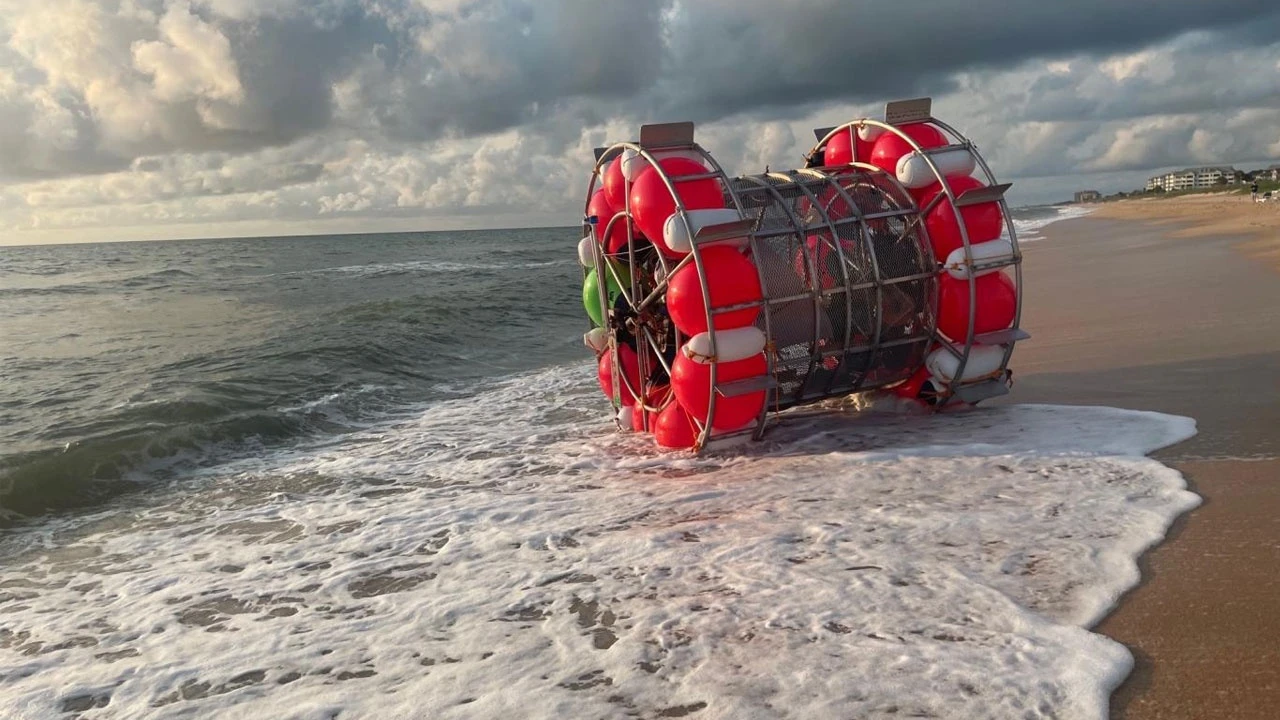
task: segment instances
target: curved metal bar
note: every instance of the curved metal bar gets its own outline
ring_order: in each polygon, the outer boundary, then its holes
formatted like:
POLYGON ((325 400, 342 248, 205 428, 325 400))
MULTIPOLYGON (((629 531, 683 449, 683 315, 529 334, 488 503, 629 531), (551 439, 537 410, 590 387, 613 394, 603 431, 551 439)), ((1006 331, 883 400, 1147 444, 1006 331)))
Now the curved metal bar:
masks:
MULTIPOLYGON (((596 250, 593 254, 597 279, 597 293, 601 310, 601 326, 607 330, 610 325, 611 306, 608 300, 606 273, 605 249, 601 238, 608 237, 607 231, 616 217, 609 220, 605 234, 601 235, 597 232, 599 222, 589 224, 596 250)), ((617 416, 621 406, 619 358, 616 346, 616 335, 609 332, 609 342, 605 352, 610 353, 611 367, 611 378, 613 391, 608 398, 614 411, 613 418, 616 427, 621 428, 621 423, 617 416)), ((606 151, 597 160, 589 181, 586 203, 584 207, 584 217, 589 211, 590 203, 595 191, 595 186, 603 165, 611 160, 610 151, 606 151)))
MULTIPOLYGON (((624 296, 633 313, 637 313, 635 298, 639 296, 640 269, 637 265, 635 255, 636 239, 634 235, 634 225, 630 205, 631 181, 621 169, 624 152, 619 152, 612 162, 619 163, 619 172, 624 178, 624 208, 621 214, 625 219, 626 240, 631 293, 624 296)), ((648 358, 649 354, 641 344, 640 339, 636 337, 637 368, 641 387, 635 397, 635 403, 643 408, 649 389, 648 385, 650 373, 648 358)), ((641 409, 640 427, 647 430, 647 414, 641 409)), ((632 428, 637 427, 633 409, 632 428)), ((618 219, 617 213, 610 223, 618 219)), ((605 237, 609 237, 607 231, 605 237)))
MULTIPOLYGON (((846 360, 852 333, 852 297, 850 293, 853 285, 848 273, 848 263, 844 253, 843 245, 836 225, 825 207, 802 181, 796 184, 820 214, 829 229, 831 240, 838 255, 842 281, 841 288, 845 295, 845 321, 838 368, 843 368, 846 360)), ((823 395, 829 394, 839 373, 833 371, 824 388, 823 395)), ((827 184, 837 184, 829 174, 813 172, 813 176, 827 184)), ((806 172, 797 172, 797 174, 810 174, 806 172)), ((850 140, 856 142, 856 137, 850 140)), ((802 230, 808 231, 807 227, 802 230)))
MULTIPOLYGON (((716 339, 705 270, 701 265, 701 254, 695 245, 689 255, 674 268, 669 267, 666 256, 658 247, 657 243, 665 242, 663 238, 650 238, 664 277, 649 295, 639 302, 641 268, 636 263, 636 242, 630 196, 631 180, 627 179, 625 189, 627 207, 612 217, 603 237, 608 237, 614 222, 625 217, 627 234, 628 258, 631 269, 630 294, 622 289, 624 285, 610 264, 604 263, 615 280, 632 310, 639 315, 660 296, 660 290, 666 287, 671 276, 691 259, 698 268, 712 353, 716 353, 716 339)), ((621 162, 622 154, 629 149, 654 168, 674 201, 675 211, 680 217, 688 237, 693 238, 694 233, 685 208, 676 187, 678 183, 685 181, 684 176, 670 177, 660 163, 661 151, 653 152, 637 143, 626 142, 613 145, 598 159, 589 189, 591 190, 602 166, 611 159, 621 162)), ((741 203, 719 164, 700 146, 695 143, 688 147, 672 148, 677 150, 694 151, 714 170, 707 176, 718 179, 740 209, 741 203)), ((638 354, 643 385, 647 384, 649 375, 649 351, 652 350, 657 361, 670 376, 670 370, 655 342, 646 342, 638 354)), ((708 410, 708 419, 714 414, 716 370, 714 364, 710 371, 712 388, 708 410)), ((709 422, 698 441, 699 448, 709 437, 709 422)), ((677 347, 683 345, 683 333, 675 327, 677 347)), ((642 387, 637 399, 642 402, 648 388, 642 387)), ((615 350, 614 372, 616 376, 618 363, 615 350)), ((590 193, 587 200, 588 207, 590 203, 590 193)), ((642 421, 647 425, 647 417, 642 421)))
MULTIPOLYGON (((703 149, 695 144, 695 146, 704 159, 719 176, 723 190, 728 193, 739 215, 745 218, 745 209, 734 185, 718 162, 703 149)), ((716 391, 716 368, 714 362, 711 370, 712 406, 708 412, 707 438, 710 437, 710 421, 713 416, 716 391)), ((768 404, 767 397, 762 412, 757 421, 757 427, 754 433, 758 440, 763 434, 768 404)), ((716 355, 715 333, 714 326, 709 315, 708 322, 708 330, 711 340, 711 352, 716 355)), ((770 337, 770 320, 768 303, 762 303, 762 311, 765 317, 766 337, 770 337)), ((771 378, 774 368, 771 354, 766 351, 766 371, 771 378)), ((764 287, 762 269, 753 261, 760 279, 762 291, 764 287)), ((749 247, 754 251, 754 239, 749 237, 749 247)), ((695 250, 697 243, 693 243, 695 250)))
MULTIPOLYGON (((624 285, 634 285, 634 276, 631 283, 624 284, 613 265, 613 263, 605 262, 605 266, 618 287, 623 296, 629 304, 634 306, 633 295, 628 291, 624 285)), ((607 239, 611 231, 618 219, 627 217, 624 210, 615 214, 608 222, 602 237, 607 239)), ((598 255, 605 256, 605 250, 604 245, 597 240, 598 255)), ((634 268, 634 260, 632 260, 629 265, 634 268)), ((628 241, 630 244, 630 237, 628 241)))
MULTIPOLYGON (((774 185, 768 182, 762 176, 744 176, 743 180, 751 182, 771 196, 778 207, 783 208, 791 224, 792 232, 798 239, 800 251, 808 261, 810 275, 813 277, 817 270, 816 258, 812 257, 805 246, 805 240, 803 236, 803 226, 790 208, 789 203, 783 198, 774 185)), ((816 365, 816 360, 812 355, 817 351, 821 326, 820 318, 821 314, 821 287, 813 287, 808 294, 812 299, 813 305, 813 350, 810 354, 810 367, 806 374, 806 384, 816 365)), ((803 384, 797 392, 797 396, 803 394, 803 384)))
POLYGON ((870 227, 867 223, 865 214, 840 182, 836 181, 832 186, 857 217, 862 236, 865 240, 865 246, 871 263, 876 296, 875 323, 871 345, 872 349, 868 354, 863 368, 851 389, 852 394, 860 391, 864 386, 880 350, 882 331, 884 320, 884 279, 872 237, 870 227))
MULTIPOLYGON (((693 227, 689 220, 685 206, 676 186, 680 181, 677 175, 675 180, 665 172, 656 154, 637 144, 632 146, 635 151, 649 163, 649 167, 655 171, 672 197, 676 213, 680 217, 689 238, 694 239, 693 227)), ((690 254, 693 255, 702 293, 711 353, 714 357, 718 351, 709 287, 705 267, 697 243, 692 243, 690 254)), ((706 424, 695 442, 695 450, 700 450, 710 438, 712 422, 717 402, 716 384, 718 362, 713 361, 710 365, 709 379, 710 387, 706 424)), ((718 179, 722 186, 728 186, 728 180, 720 171, 718 179)), ((707 153, 694 143, 694 147, 703 157, 707 157, 707 153)), ((663 238, 650 238, 650 243, 665 242, 663 238)), ((664 253, 657 250, 660 256, 664 253)))
MULTIPOLYGON (((600 153, 588 183, 587 208, 603 176, 601 168, 627 151, 656 169, 690 240, 696 240, 693 220, 679 193, 680 183, 714 178, 726 199, 743 219, 755 218, 755 226, 747 231, 748 257, 760 256, 766 237, 791 236, 799 242, 811 279, 809 287, 795 286, 789 272, 780 274, 779 297, 771 297, 766 268, 752 260, 764 295, 757 301, 713 308, 703 250, 695 241, 685 257, 674 260, 662 251, 665 238, 649 238, 656 247, 641 252, 632 219, 631 180, 626 181, 627 206, 605 222, 589 223, 584 210, 584 225, 598 251, 594 258, 601 304, 606 312, 614 379, 613 405, 618 408, 623 388, 636 399, 634 410, 642 415, 633 425, 648 428, 651 413, 671 404, 671 395, 656 401, 650 390, 673 370, 663 351, 672 340, 680 353, 689 336, 657 314, 672 276, 691 263, 696 267, 711 354, 706 420, 691 419, 697 429, 694 450, 701 450, 714 437, 726 437, 752 431, 716 432, 712 426, 718 401, 719 351, 715 315, 757 305, 762 310, 767 374, 774 379, 753 428, 758 440, 770 424, 770 398, 778 410, 832 396, 832 391, 853 393, 903 382, 897 371, 915 373, 934 344, 957 356, 958 366, 953 380, 942 387, 944 406, 966 385, 989 381, 993 374, 1008 378, 1007 366, 1018 336, 1002 340, 1001 367, 990 375, 964 380, 964 373, 977 339, 977 271, 1013 266, 1017 297, 1012 329, 1019 329, 1022 316, 1022 255, 1006 198, 996 198, 1012 250, 1010 259, 977 263, 957 192, 934 159, 938 148, 924 148, 898 126, 864 117, 831 129, 805 158, 814 166, 832 138, 846 132, 852 152, 849 163, 833 167, 813 167, 730 179, 715 159, 688 137, 663 129, 652 137, 678 138, 679 145, 619 143, 600 153), (938 326, 940 258, 935 256, 924 215, 941 202, 950 202, 967 269, 968 321, 963 340, 944 336, 938 326), (922 209, 894 174, 867 163, 860 153, 859 127, 894 134, 922 158, 940 188, 934 201, 922 209), (814 324, 805 381, 783 400, 780 373, 774 339, 775 305, 805 299, 812 311, 814 324), (642 374, 640 388, 635 388, 622 370, 617 346, 622 322, 634 333, 642 374), (628 284, 619 283, 622 270, 604 258, 603 243, 616 229, 615 222, 627 222, 626 260, 632 269, 628 284), (855 346, 853 293, 875 292, 870 344, 855 346), (661 166, 667 151, 688 152, 710 170, 687 176, 673 176, 661 166), (824 332, 825 304, 841 293, 845 299, 843 333, 824 332), (807 393, 819 364, 829 368, 832 355, 841 360, 823 386, 807 393), (608 305, 608 280, 615 282, 635 317, 608 305), (853 351, 868 353, 860 373, 846 384, 838 377, 851 374, 846 363, 853 351), (839 260, 838 287, 824 288, 823 258, 839 260), (829 193, 849 207, 850 217, 837 219, 822 198, 829 193), (909 303, 890 325, 886 304, 891 292, 909 303), (888 348, 927 342, 924 349, 882 359, 888 348), (855 260, 842 239, 842 231, 863 244, 855 260), (761 232, 766 210, 781 215, 777 224, 761 232), (818 211, 802 215, 793 205, 802 197, 818 211), (883 218, 886 234, 873 234, 871 221, 883 218), (760 210, 748 212, 743 201, 749 193, 760 210), (811 249, 806 241, 810 230, 817 232, 818 245, 811 249), (872 374, 878 361, 895 372, 872 374), (865 265, 871 282, 860 283, 862 269, 865 265), (825 338, 831 341, 831 349, 818 346, 825 338)), ((909 122, 930 123, 952 141, 944 149, 967 148, 990 185, 996 184, 995 175, 970 141, 942 121, 924 117, 909 122)))
MULTIPOLYGON (((864 124, 879 127, 896 135, 908 143, 911 148, 921 156, 935 176, 954 216, 960 235, 967 265, 972 266, 972 252, 966 224, 960 210, 956 205, 957 196, 951 188, 947 179, 933 160, 929 153, 912 138, 896 126, 874 120, 864 120, 864 124)), ((952 381, 947 388, 948 397, 954 392, 954 387, 960 384, 972 349, 977 310, 976 301, 976 278, 970 272, 967 281, 969 296, 969 316, 963 353, 952 381)), ((934 124, 934 120, 930 118, 926 123, 934 124)), ((967 143, 961 136, 961 141, 967 143)))
MULTIPOLYGON (((1020 329, 1023 303, 1022 255, 1011 213, 1005 198, 1001 197, 998 201, 1012 249, 1012 259, 1011 263, 1014 267, 1015 281, 1015 314, 1012 329, 1020 329)), ((987 177, 989 185, 997 184, 996 176, 985 160, 977 150, 976 146, 969 142, 974 157, 978 166, 987 177)), ((1017 340, 1012 340, 1006 345, 1000 368, 1002 372, 1006 370, 1017 340)), ((963 137, 960 133, 946 123, 933 119, 933 123, 958 137, 963 137)))
MULTIPOLYGON (((916 206, 913 195, 896 177, 895 173, 889 173, 876 165, 856 160, 845 167, 887 180, 898 195, 894 204, 900 206, 903 210, 892 214, 910 218, 903 229, 903 237, 914 230, 921 237, 917 247, 923 254, 922 260, 927 267, 935 269, 930 275, 936 276, 938 262, 933 253, 931 241, 923 219, 924 211, 916 206), (905 206, 900 205, 903 198, 909 203, 905 206)), ((890 213, 874 213, 867 215, 858 208, 859 223, 863 225, 863 235, 868 238, 869 252, 875 265, 874 283, 881 286, 918 278, 911 276, 884 281, 881 275, 866 221, 887 217, 890 213)), ((929 290, 929 335, 938 336, 937 323, 939 315, 936 282, 929 290)), ((917 365, 910 366, 908 376, 924 365, 925 352, 917 365)), ((873 365, 875 351, 869 357, 863 373, 864 377, 873 365)), ((850 122, 848 126, 876 123, 866 119, 850 122)), ((881 311, 882 293, 878 288, 877 297, 877 312, 881 311)), ((850 392, 862 391, 864 383, 860 380, 850 392)), ((845 193, 841 193, 846 202, 852 204, 852 198, 845 193)), ((877 333, 880 326, 877 321, 877 333)))
MULTIPOLYGON (((907 142, 926 163, 937 179, 942 192, 939 197, 945 196, 955 219, 961 239, 967 267, 973 268, 972 246, 961 210, 956 204, 957 196, 952 189, 949 182, 933 160, 932 156, 911 137, 893 125, 872 120, 866 120, 862 123, 875 126, 894 133, 907 142)), ((946 389, 948 398, 954 393, 955 387, 963 384, 964 371, 967 365, 974 343, 977 310, 976 278, 971 271, 967 278, 969 297, 968 320, 964 345, 953 380, 946 389)), ((957 144, 966 146, 977 161, 981 162, 988 176, 990 184, 994 184, 994 177, 976 152, 971 142, 957 131, 932 117, 926 121, 958 140, 957 144)), ((1007 221, 1009 216, 1002 199, 1001 207, 1007 221)), ((1007 350, 1002 368, 1011 352, 1007 350)))

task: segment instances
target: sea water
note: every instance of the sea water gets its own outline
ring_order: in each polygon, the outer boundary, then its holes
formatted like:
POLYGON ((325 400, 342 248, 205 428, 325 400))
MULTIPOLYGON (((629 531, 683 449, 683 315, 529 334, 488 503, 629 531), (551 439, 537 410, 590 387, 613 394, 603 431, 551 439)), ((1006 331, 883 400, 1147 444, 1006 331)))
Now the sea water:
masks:
POLYGON ((1087 216, 1093 212, 1095 207, 1087 205, 1069 204, 1020 207, 1011 211, 1011 217, 1020 243, 1036 242, 1045 238, 1040 231, 1045 227, 1055 222, 1087 216))
POLYGON ((573 230, 535 230, 9 248, 0 257, 0 365, 6 385, 0 397, 0 716, 21 718, 956 717, 1099 717, 1133 661, 1123 646, 1088 630, 1139 577, 1135 558, 1197 501, 1177 473, 1143 455, 1195 433, 1189 419, 1119 409, 1018 405, 931 416, 832 402, 826 413, 781 423, 760 443, 742 441, 697 457, 657 451, 646 437, 615 432, 584 348, 573 230))

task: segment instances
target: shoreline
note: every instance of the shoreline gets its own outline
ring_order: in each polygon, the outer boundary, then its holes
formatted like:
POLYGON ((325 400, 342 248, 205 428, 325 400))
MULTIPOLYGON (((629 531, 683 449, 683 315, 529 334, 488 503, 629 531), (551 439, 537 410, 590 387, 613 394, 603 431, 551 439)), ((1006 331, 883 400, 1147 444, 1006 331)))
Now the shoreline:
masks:
POLYGON ((1164 198, 1146 198, 1121 200, 1098 204, 1089 216, 1101 219, 1137 221, 1163 227, 1172 227, 1171 236, 1178 238, 1230 237, 1235 239, 1237 249, 1254 258, 1271 264, 1275 269, 1280 270, 1280 199, 1257 204, 1249 195, 1228 191, 1164 198))
POLYGON ((1024 247, 1024 271, 1029 275, 1023 323, 1033 337, 1015 353, 1015 389, 1007 401, 1102 405, 1157 411, 1196 418, 1198 435, 1151 456, 1179 471, 1203 503, 1174 520, 1163 540, 1139 557, 1141 579, 1092 630, 1124 644, 1134 656, 1134 669, 1110 697, 1112 718, 1271 717, 1280 699, 1280 579, 1274 578, 1280 559, 1280 436, 1280 300, 1280 204, 1253 204, 1249 198, 1214 196, 1111 202, 1088 216, 1056 222, 1039 230, 1046 240, 1024 247))

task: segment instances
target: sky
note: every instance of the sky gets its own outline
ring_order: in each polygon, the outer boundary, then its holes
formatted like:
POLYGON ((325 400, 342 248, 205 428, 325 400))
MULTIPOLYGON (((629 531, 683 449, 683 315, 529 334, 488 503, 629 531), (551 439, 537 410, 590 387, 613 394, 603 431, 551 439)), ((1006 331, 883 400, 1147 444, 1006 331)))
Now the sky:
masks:
POLYGON ((1001 181, 1013 181, 1012 205, 1065 201, 1078 189, 1129 190, 1164 168, 1211 164, 1250 169, 1280 162, 1280 3, 1270 0, 896 0, 8 0, 0 0, 0 244, 531 226, 569 226, 579 222, 595 147, 636 138, 641 123, 693 120, 699 141, 732 175, 795 167, 814 142, 813 129, 881 114, 888 100, 931 96, 935 115, 972 138, 1001 181))

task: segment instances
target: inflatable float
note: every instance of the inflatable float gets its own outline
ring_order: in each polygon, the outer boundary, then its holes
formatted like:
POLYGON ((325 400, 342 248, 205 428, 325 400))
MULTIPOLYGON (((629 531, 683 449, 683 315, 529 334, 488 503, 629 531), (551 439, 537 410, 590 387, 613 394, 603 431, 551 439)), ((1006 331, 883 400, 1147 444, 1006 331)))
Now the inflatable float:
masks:
POLYGON ((644 125, 637 140, 598 148, 585 202, 583 234, 576 251, 583 271, 583 305, 590 324, 583 341, 596 357, 599 382, 621 430, 651 433, 661 447, 700 450, 715 438, 749 434, 758 439, 791 408, 853 393, 887 392, 929 409, 968 405, 1009 392, 1012 374, 1009 363, 1015 344, 1029 336, 1020 329, 1022 290, 1021 253, 1001 185, 969 140, 931 114, 930 99, 889 102, 882 119, 863 118, 819 131, 802 169, 730 177, 694 139, 693 123, 644 125))

